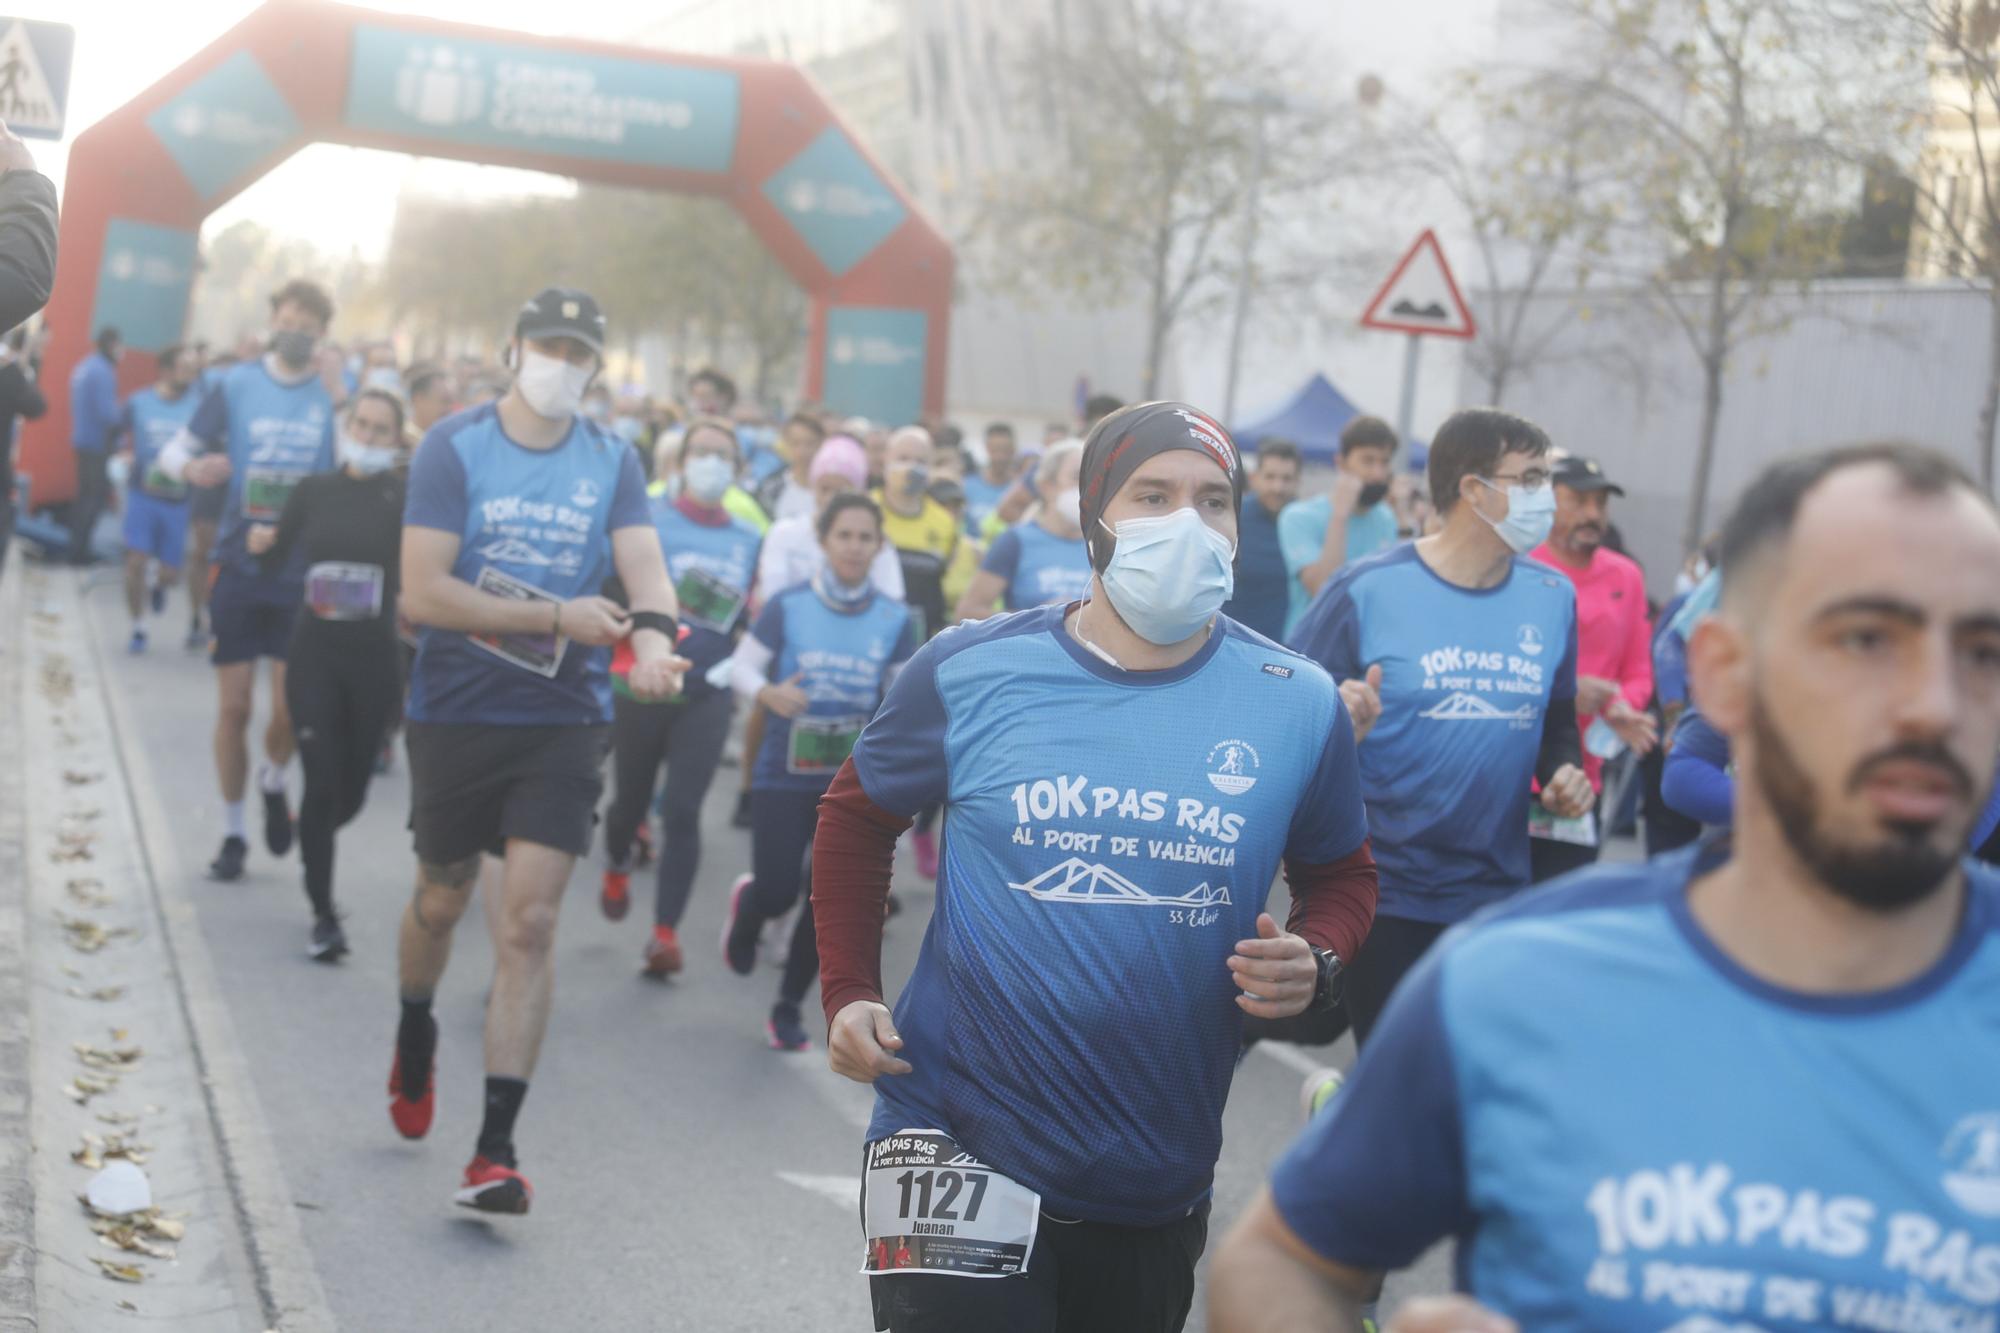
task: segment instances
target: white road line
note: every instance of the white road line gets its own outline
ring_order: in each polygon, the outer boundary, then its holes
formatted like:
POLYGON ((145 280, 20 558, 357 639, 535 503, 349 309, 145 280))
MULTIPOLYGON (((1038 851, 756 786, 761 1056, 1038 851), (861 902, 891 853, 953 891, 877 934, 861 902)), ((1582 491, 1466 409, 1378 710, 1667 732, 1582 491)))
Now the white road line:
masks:
POLYGON ((778 1171, 774 1173, 780 1180, 826 1198, 851 1212, 858 1211, 862 1179, 858 1176, 845 1176, 778 1171))
POLYGON ((1316 1058, 1298 1046, 1288 1043, 1261 1039, 1253 1049, 1285 1065, 1301 1075, 1309 1075, 1328 1067, 1328 1062, 1322 1058, 1316 1058))
POLYGON ((842 1119, 860 1129, 866 1129, 872 1120, 874 1099, 872 1091, 833 1072, 827 1065, 825 1052, 816 1046, 813 1050, 785 1056, 787 1065, 808 1083, 820 1100, 842 1119))

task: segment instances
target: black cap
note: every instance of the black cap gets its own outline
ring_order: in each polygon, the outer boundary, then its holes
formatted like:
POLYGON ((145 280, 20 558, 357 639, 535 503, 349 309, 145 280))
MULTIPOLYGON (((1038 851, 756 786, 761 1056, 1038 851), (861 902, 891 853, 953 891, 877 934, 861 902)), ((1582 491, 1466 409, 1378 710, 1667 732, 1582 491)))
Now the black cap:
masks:
POLYGON ((1093 427, 1085 443, 1080 472, 1080 518, 1094 553, 1100 518, 1113 497, 1144 460, 1171 450, 1190 450, 1206 456, 1223 471, 1233 491, 1232 509, 1240 510, 1244 486, 1244 475, 1239 451, 1227 430, 1212 418, 1183 402, 1159 401, 1126 406, 1103 417, 1093 427))
POLYGON ((542 338, 565 337, 580 341, 601 357, 607 322, 594 299, 588 294, 577 289, 550 287, 537 294, 523 306, 517 319, 515 335, 522 338, 542 338))
POLYGON ((1606 491, 1621 497, 1625 495, 1624 489, 1610 480, 1596 460, 1570 455, 1561 459, 1552 471, 1552 479, 1555 483, 1581 492, 1606 491))

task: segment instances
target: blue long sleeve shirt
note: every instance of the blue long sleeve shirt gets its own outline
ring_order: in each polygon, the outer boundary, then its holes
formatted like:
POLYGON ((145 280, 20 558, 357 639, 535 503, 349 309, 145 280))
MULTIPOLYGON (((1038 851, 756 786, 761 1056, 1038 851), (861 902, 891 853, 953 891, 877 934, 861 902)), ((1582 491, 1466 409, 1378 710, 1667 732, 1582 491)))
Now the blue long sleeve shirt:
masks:
POLYGON ((71 399, 72 443, 76 449, 91 452, 107 452, 122 416, 118 395, 116 371, 113 363, 100 352, 95 352, 78 364, 72 373, 70 384, 71 399))

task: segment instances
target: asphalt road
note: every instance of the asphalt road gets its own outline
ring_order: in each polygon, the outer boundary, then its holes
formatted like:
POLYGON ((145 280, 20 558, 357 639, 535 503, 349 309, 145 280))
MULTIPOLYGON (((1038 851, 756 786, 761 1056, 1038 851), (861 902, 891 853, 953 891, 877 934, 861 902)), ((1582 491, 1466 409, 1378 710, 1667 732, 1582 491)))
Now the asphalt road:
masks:
MULTIPOLYGON (((396 1021, 395 928, 413 881, 404 764, 375 781, 364 814, 340 836, 335 885, 354 952, 336 968, 305 959, 308 916, 295 855, 274 861, 256 836, 247 877, 224 886, 203 873, 222 835, 210 747, 215 692, 207 661, 178 647, 186 609, 177 594, 143 658, 123 657, 127 623, 117 588, 101 575, 88 597, 91 617, 168 819, 183 882, 168 887, 192 901, 332 1313, 344 1329, 869 1329, 854 1201, 869 1093, 827 1070, 823 1049, 791 1056, 767 1050, 761 1025, 778 981, 773 969, 745 981, 726 972, 715 947, 728 883, 748 865, 748 836, 727 826, 738 770, 723 768, 705 808, 705 859, 685 925, 689 970, 669 985, 642 979, 638 961, 650 920, 650 880, 627 921, 607 922, 596 908, 596 861, 578 867, 562 914, 554 1015, 516 1137, 537 1197, 530 1217, 490 1220, 450 1205, 479 1123, 482 1006, 492 960, 484 922, 475 908, 461 924, 437 1009, 441 1029, 438 1120, 427 1142, 404 1143, 387 1123, 385 1087, 396 1021)), ((1300 1067, 1352 1059, 1346 1042, 1325 1052, 1256 1053, 1240 1068, 1227 1113, 1210 1248, 1243 1208, 1299 1126, 1300 1067)), ((912 968, 934 893, 904 865, 896 886, 906 911, 889 925, 884 976, 896 988, 912 968)), ((1390 1292, 1440 1291, 1449 1281, 1439 1252, 1390 1292)))

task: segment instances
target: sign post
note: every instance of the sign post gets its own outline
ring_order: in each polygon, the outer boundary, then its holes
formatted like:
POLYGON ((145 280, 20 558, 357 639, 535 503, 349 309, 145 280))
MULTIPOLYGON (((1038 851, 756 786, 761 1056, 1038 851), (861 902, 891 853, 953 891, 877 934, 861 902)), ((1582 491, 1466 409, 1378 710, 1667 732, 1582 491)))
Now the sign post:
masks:
POLYGON ((1470 339, 1476 336, 1476 323, 1460 292, 1433 231, 1427 228, 1406 252, 1366 308, 1360 322, 1365 327, 1408 335, 1396 428, 1401 439, 1409 439, 1414 416, 1421 338, 1429 336, 1470 339))
POLYGON ((55 140, 62 138, 74 43, 74 30, 70 25, 11 17, 0 17, 0 120, 20 136, 55 140))

